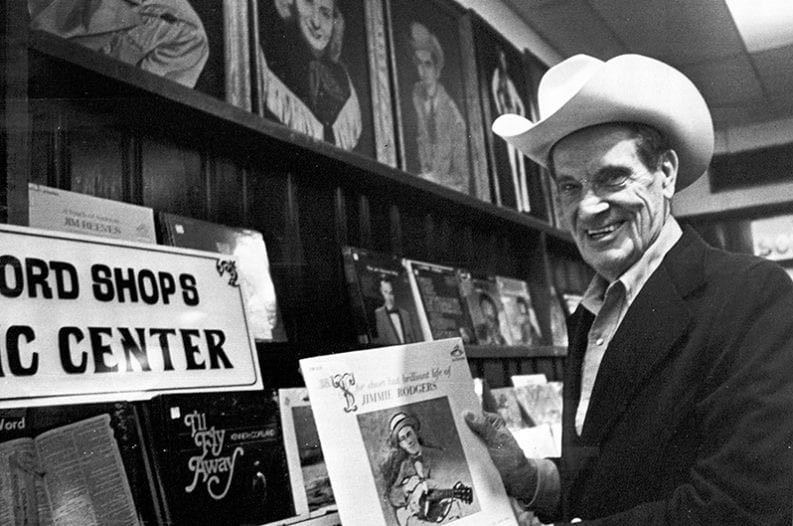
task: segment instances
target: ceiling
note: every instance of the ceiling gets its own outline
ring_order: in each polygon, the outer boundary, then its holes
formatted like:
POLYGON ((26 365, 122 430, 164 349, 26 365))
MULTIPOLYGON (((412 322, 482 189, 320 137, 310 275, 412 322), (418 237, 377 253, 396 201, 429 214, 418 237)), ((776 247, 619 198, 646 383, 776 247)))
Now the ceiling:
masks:
POLYGON ((653 57, 673 65, 687 75, 697 86, 710 106, 716 129, 720 130, 793 117, 793 45, 756 53, 748 53, 723 0, 503 0, 563 58, 584 52, 605 60, 624 53, 637 53, 653 57))

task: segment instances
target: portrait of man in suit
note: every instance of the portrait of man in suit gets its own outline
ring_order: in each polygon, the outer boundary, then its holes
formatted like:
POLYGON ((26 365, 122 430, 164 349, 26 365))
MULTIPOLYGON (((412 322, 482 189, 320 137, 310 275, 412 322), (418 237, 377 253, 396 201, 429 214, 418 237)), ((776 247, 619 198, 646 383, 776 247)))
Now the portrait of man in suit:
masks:
POLYGON ((375 313, 377 336, 376 343, 391 344, 413 343, 421 340, 414 331, 414 325, 410 312, 396 306, 393 278, 386 276, 382 276, 379 281, 379 290, 385 304, 375 309, 375 313))

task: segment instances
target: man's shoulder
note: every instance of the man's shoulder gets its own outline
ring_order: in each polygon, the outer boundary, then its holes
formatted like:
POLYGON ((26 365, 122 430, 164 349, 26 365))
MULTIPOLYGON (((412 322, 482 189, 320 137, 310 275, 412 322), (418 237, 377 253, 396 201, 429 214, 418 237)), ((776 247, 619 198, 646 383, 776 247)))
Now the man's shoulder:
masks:
POLYGON ((774 262, 750 254, 730 252, 722 249, 710 246, 691 230, 687 230, 677 246, 670 252, 666 264, 675 276, 674 280, 679 283, 685 280, 701 281, 712 286, 734 289, 741 286, 764 287, 772 283, 793 289, 793 285, 784 270, 774 262))

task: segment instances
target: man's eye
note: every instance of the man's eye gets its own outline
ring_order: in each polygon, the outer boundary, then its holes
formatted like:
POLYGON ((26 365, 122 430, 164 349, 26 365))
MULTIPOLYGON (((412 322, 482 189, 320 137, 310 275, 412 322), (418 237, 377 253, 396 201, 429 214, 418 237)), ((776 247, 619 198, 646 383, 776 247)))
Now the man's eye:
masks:
POLYGON ((575 192, 580 189, 580 185, 575 183, 559 183, 558 188, 559 192, 566 194, 570 194, 575 192))
POLYGON ((608 177, 604 179, 603 183, 602 183, 604 187, 611 188, 617 188, 622 186, 626 183, 628 179, 628 175, 621 174, 619 175, 613 175, 608 177))

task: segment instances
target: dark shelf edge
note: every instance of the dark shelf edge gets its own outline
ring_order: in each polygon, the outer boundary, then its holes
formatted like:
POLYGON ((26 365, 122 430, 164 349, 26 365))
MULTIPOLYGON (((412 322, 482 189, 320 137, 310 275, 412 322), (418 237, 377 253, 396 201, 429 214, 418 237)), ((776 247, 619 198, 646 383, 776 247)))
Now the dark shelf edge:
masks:
POLYGON ((286 145, 300 148, 334 162, 340 162, 355 169, 357 179, 364 173, 369 178, 367 182, 374 186, 386 186, 391 183, 397 183, 407 191, 418 190, 431 199, 450 201, 465 211, 488 216, 510 224, 533 229, 565 242, 572 242, 572 238, 566 233, 541 220, 443 187, 356 153, 343 150, 329 144, 293 131, 282 125, 268 121, 253 113, 224 101, 108 57, 56 36, 34 30, 29 37, 29 48, 47 57, 59 60, 122 84, 147 96, 163 99, 169 103, 203 115, 211 120, 216 120, 254 137, 277 141, 286 145))
POLYGON ((487 345, 466 345, 466 355, 470 359, 492 359, 515 358, 523 358, 564 357, 567 353, 566 347, 556 346, 509 346, 487 345))

